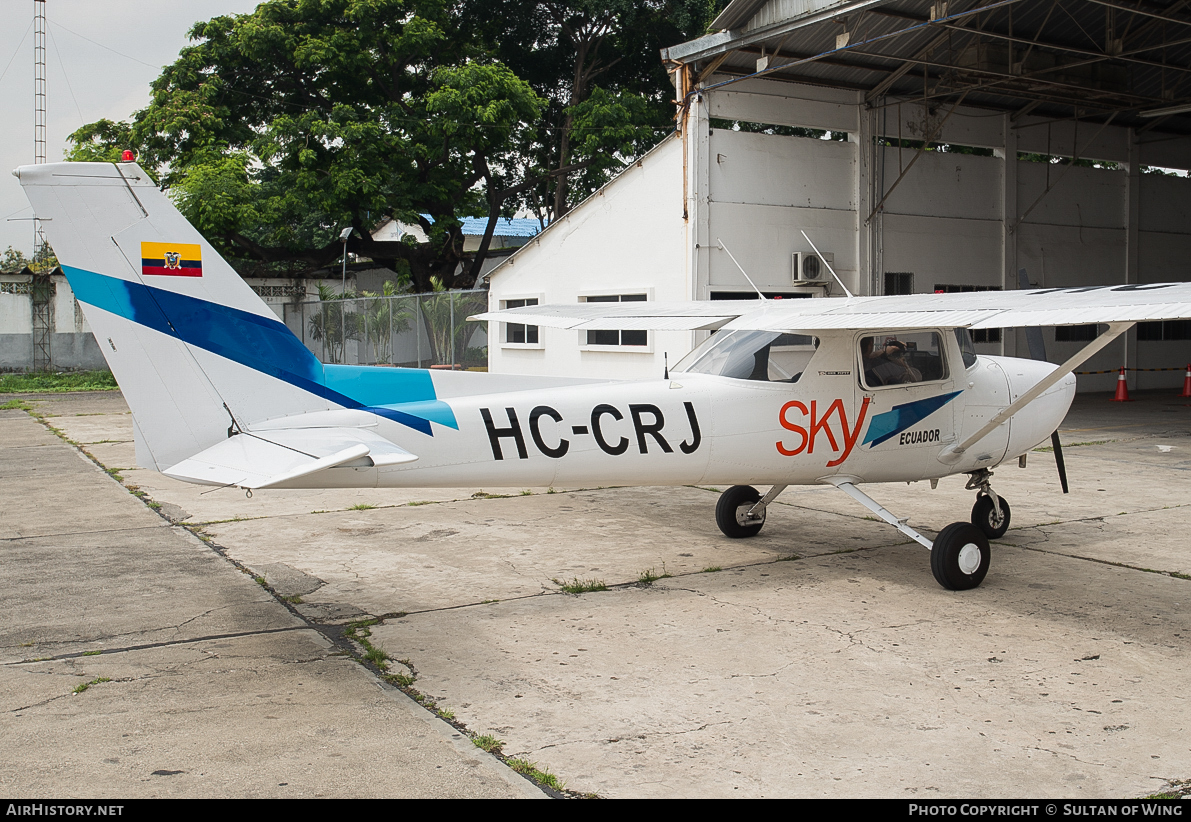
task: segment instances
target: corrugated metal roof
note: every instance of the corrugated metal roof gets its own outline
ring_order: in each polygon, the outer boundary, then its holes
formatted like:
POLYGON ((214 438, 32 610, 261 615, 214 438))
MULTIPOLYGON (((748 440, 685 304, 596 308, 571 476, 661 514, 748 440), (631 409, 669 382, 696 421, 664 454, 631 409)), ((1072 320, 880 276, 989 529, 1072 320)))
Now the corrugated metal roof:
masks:
MULTIPOLYGON (((542 229, 538 220, 530 218, 498 218, 494 231, 494 236, 501 237, 516 237, 531 238, 540 233, 542 229)), ((481 236, 486 232, 488 217, 461 217, 462 234, 469 236, 481 236)), ((426 213, 421 215, 433 225, 434 219, 426 213)))
MULTIPOLYGON (((542 230, 539 221, 535 219, 521 218, 498 218, 494 232, 494 236, 505 237, 521 237, 528 238, 536 236, 542 230)), ((461 219, 463 233, 467 235, 482 236, 486 230, 488 217, 466 217, 461 219)))
POLYGON ((766 77, 861 91, 871 103, 881 96, 911 96, 948 102, 965 93, 964 104, 1017 112, 1028 109, 1039 116, 1071 117, 1077 107, 1082 118, 1116 114, 1115 124, 1191 135, 1191 113, 1171 114, 1160 120, 1140 114, 1191 103, 1191 12, 1181 0, 1151 0, 1141 7, 1121 0, 969 0, 950 0, 937 20, 931 17, 941 0, 852 0, 835 8, 836 0, 734 0, 715 21, 732 29, 662 51, 665 58, 690 63, 700 70, 722 55, 718 72, 746 76, 755 74, 757 57, 775 55, 780 66, 766 77), (836 37, 847 31, 849 44, 836 49, 836 37))

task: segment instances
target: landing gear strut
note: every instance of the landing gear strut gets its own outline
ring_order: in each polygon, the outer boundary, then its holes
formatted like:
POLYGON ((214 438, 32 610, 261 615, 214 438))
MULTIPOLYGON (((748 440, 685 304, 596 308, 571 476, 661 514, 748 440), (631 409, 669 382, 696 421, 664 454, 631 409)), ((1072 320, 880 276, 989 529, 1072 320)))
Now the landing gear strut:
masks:
POLYGON ((775 485, 763 496, 752 486, 733 486, 722 493, 716 507, 716 522, 721 531, 730 538, 745 538, 755 536, 761 529, 765 522, 767 505, 788 486, 784 485, 775 485))
POLYGON ((971 515, 971 523, 982 531, 988 539, 998 539, 1004 535, 1010 525, 1011 513, 1009 504, 995 493, 990 482, 994 472, 985 469, 979 469, 970 473, 970 478, 966 486, 966 490, 979 490, 971 515))

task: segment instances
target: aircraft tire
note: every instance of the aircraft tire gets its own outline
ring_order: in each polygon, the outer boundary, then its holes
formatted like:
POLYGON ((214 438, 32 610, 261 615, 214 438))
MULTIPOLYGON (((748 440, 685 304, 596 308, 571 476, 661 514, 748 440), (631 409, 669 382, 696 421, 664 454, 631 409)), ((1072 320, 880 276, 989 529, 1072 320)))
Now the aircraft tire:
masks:
POLYGON ((947 526, 937 535, 930 553, 932 573, 941 586, 949 590, 970 590, 980 585, 988 571, 991 559, 991 552, 988 541, 981 529, 969 523, 957 522, 947 526))
POLYGON ((1010 506, 1004 498, 999 498, 1002 516, 998 524, 991 497, 985 494, 979 494, 971 514, 971 523, 976 526, 990 539, 998 539, 1004 535, 1009 527, 1011 516, 1010 506))
POLYGON ((761 495, 754 487, 737 485, 729 488, 721 494, 716 507, 716 523, 725 536, 736 539, 755 536, 763 528, 766 512, 762 511, 760 522, 747 523, 743 521, 743 515, 757 502, 761 499, 761 495))

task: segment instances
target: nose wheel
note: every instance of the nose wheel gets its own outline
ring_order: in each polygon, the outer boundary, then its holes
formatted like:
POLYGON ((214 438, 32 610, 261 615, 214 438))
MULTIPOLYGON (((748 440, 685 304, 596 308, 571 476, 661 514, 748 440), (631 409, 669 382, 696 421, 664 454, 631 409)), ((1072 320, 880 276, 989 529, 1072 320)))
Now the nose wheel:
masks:
POLYGON ((1009 527, 1011 515, 1010 507, 1006 500, 998 496, 991 486, 992 471, 981 469, 970 473, 970 478, 966 486, 967 490, 978 490, 977 498, 971 514, 971 523, 982 531, 988 539, 998 539, 1003 536, 1009 527))
POLYGON ((980 529, 988 539, 998 539, 1004 535, 1009 526, 1011 515, 1009 504, 1002 498, 998 498, 995 503, 992 497, 982 494, 977 497, 971 516, 971 523, 980 529))

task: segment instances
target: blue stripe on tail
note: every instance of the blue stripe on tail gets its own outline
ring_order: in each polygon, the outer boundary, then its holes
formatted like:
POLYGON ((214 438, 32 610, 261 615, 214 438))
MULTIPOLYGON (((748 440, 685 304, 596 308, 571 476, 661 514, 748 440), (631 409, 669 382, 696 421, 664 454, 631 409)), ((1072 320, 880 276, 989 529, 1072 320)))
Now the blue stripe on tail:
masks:
POLYGON ((68 266, 62 268, 75 295, 81 301, 283 381, 342 406, 371 412, 433 436, 431 421, 458 429, 451 407, 437 399, 430 373, 424 370, 332 365, 323 365, 282 322, 272 318, 165 290, 68 266))

